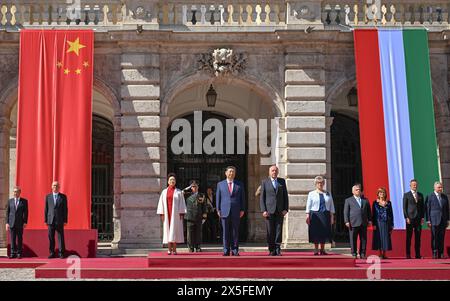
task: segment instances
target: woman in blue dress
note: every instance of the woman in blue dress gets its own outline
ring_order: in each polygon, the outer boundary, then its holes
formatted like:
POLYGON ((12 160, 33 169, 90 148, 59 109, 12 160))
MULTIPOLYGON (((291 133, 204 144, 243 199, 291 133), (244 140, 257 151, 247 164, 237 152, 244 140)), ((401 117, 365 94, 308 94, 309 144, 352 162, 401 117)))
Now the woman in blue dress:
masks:
POLYGON ((387 196, 386 189, 380 187, 377 191, 377 200, 373 204, 373 208, 372 212, 373 216, 372 220, 373 222, 373 235, 372 250, 379 250, 379 256, 383 259, 387 258, 385 251, 392 250, 391 234, 394 226, 393 212, 391 202, 387 200, 387 196))
POLYGON ((334 222, 334 216, 335 210, 332 195, 324 189, 325 181, 323 177, 317 176, 314 180, 314 182, 316 189, 308 194, 306 210, 306 223, 308 224, 309 242, 314 243, 315 247, 314 255, 327 255, 324 249, 326 242, 331 242, 331 226, 334 222), (320 254, 318 249, 320 243, 320 254))

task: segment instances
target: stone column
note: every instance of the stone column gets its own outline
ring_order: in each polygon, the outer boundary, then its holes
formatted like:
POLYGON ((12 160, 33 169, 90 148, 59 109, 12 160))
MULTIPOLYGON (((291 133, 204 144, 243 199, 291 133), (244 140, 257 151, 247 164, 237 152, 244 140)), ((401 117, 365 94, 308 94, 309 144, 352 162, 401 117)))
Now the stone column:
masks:
POLYGON ((325 108, 325 73, 323 65, 324 59, 323 54, 316 54, 296 52, 286 54, 285 89, 285 99, 286 116, 285 120, 286 132, 286 145, 285 154, 286 160, 285 171, 290 201, 290 211, 286 220, 286 229, 287 236, 285 242, 286 246, 293 246, 308 242, 308 236, 305 209, 308 192, 314 189, 313 180, 316 175, 327 175, 326 127, 325 108))
POLYGON ((156 207, 159 199, 160 185, 160 162, 161 154, 159 146, 160 140, 160 92, 159 53, 124 53, 122 57, 121 115, 120 152, 120 185, 121 189, 120 208, 116 214, 120 215, 120 239, 115 240, 116 247, 121 249, 132 248, 147 248, 161 245, 159 218, 156 214, 156 207))
POLYGON ((6 247, 7 243, 6 237, 5 222, 5 211, 6 203, 9 197, 9 157, 10 129, 12 124, 9 118, 4 117, 0 117, 0 247, 6 247))

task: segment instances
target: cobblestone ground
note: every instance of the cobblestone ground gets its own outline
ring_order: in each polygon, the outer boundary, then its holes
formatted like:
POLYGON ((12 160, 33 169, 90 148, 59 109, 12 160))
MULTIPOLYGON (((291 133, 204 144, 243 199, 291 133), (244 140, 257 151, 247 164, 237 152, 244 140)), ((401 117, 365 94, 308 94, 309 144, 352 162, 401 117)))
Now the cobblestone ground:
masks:
POLYGON ((34 269, 12 269, 6 268, 8 269, 0 269, 0 281, 20 281, 35 280, 34 273, 34 269))
MULTIPOLYGON (((14 269, 0 269, 0 281, 65 281, 62 279, 35 279, 34 269, 21 269, 18 268, 14 269)), ((209 281, 213 282, 218 281, 243 281, 241 282, 261 281, 260 279, 243 279, 235 278, 226 279, 220 278, 212 278, 186 279, 180 278, 182 279, 164 279, 164 281, 177 281, 181 282, 192 281, 209 281)), ((161 280, 156 279, 79 279, 82 281, 148 281, 153 282, 161 280)), ((302 279, 263 279, 262 281, 292 281, 300 280, 302 279)), ((328 280, 326 279, 319 279, 322 280, 328 280)), ((69 281, 75 281, 73 280, 66 280, 69 281)))

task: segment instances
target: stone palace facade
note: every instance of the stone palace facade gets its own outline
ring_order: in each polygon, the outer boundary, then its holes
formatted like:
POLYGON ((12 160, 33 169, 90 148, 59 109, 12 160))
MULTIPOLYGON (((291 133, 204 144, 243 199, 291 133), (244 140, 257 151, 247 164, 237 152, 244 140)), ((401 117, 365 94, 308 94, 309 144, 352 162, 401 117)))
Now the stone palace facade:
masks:
MULTIPOLYGON (((265 243, 265 228, 255 193, 261 180, 268 175, 268 165, 261 165, 261 154, 227 155, 176 155, 170 149, 170 125, 175 118, 183 117, 192 121, 193 111, 202 111, 203 117, 255 119, 278 119, 279 127, 268 135, 276 137, 275 153, 281 176, 287 179, 291 210, 286 217, 283 241, 287 247, 308 242, 305 220, 306 194, 313 188, 313 178, 318 175, 325 176, 337 208, 336 240, 346 240, 341 215, 344 198, 351 194, 351 183, 362 180, 359 140, 357 97, 352 28, 371 27, 424 27, 428 29, 433 89, 441 174, 445 191, 450 191, 450 47, 449 2, 444 0, 344 1, 309 0, 265 1, 253 0, 193 1, 93 0, 84 1, 58 0, 38 1, 0 0, 0 224, 4 225, 4 208, 14 186, 17 106, 19 32, 20 28, 69 29, 93 28, 95 32, 93 114, 93 227, 99 227, 100 240, 111 241, 112 247, 119 249, 148 248, 161 245, 161 225, 156 209, 160 191, 166 186, 167 172, 177 172, 181 189, 190 178, 197 178, 205 189, 224 177, 223 168, 231 163, 238 167, 238 176, 247 186, 247 210, 242 229, 242 240, 265 243), (211 86, 215 95, 208 104, 206 95, 211 86)), ((0 231, 0 245, 6 246, 6 233, 3 225, 0 231)), ((247 147, 256 141, 246 140, 247 147)))

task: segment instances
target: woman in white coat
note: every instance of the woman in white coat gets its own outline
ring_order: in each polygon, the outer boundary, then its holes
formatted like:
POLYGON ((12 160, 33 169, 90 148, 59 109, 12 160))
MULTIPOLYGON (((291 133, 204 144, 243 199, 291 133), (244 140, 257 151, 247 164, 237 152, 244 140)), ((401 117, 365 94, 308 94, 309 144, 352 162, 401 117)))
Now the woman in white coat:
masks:
POLYGON ((163 244, 168 244, 168 254, 176 255, 176 243, 184 243, 184 236, 183 225, 184 215, 186 212, 186 206, 184 196, 182 191, 175 187, 176 181, 175 174, 168 174, 168 187, 162 191, 157 208, 157 214, 161 215, 161 219, 163 223, 163 244))

